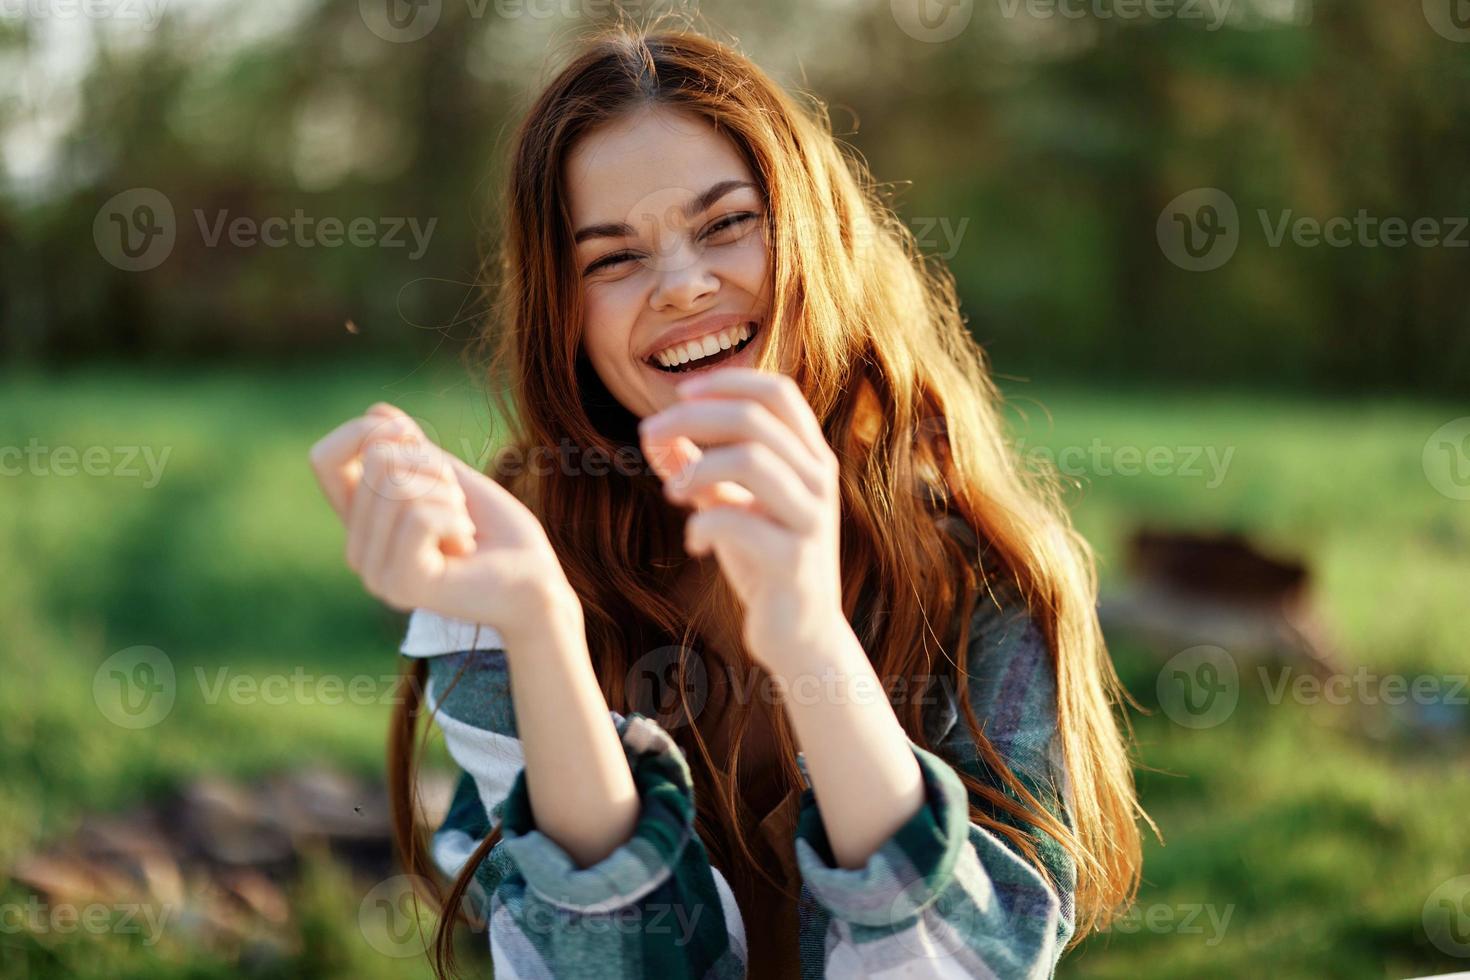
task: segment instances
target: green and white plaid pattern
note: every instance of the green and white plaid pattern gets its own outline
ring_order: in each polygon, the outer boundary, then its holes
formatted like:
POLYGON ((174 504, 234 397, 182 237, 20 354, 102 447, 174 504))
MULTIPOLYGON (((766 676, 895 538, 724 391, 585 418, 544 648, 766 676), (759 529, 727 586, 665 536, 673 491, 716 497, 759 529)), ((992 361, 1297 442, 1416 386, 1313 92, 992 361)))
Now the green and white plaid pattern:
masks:
MULTIPOLYGON (((476 845, 498 821, 504 836, 476 871, 476 893, 484 897, 496 978, 744 977, 748 958, 743 922, 732 892, 695 832, 692 780, 682 751, 654 720, 638 715, 609 714, 625 750, 643 806, 633 837, 596 866, 579 870, 561 848, 535 828, 526 788, 504 654, 495 631, 415 611, 401 653, 431 658, 427 696, 453 759, 464 769, 446 820, 434 836, 434 859, 445 875, 456 875, 476 845)), ((1005 839, 969 821, 969 797, 954 767, 999 788, 1004 783, 981 761, 952 701, 941 698, 928 730, 939 735, 935 754, 911 743, 925 780, 926 804, 859 869, 841 869, 833 861, 810 782, 803 793, 794 846, 802 881, 798 946, 803 977, 1049 977, 1074 928, 1075 865, 1054 839, 1031 828, 1059 893, 1005 839)), ((975 615, 969 652, 969 698, 991 742, 1028 789, 1065 821, 1068 797, 1055 734, 1055 679, 1043 640, 1025 609, 1014 603, 1003 609, 984 603, 975 615)), ((998 820, 1015 821, 996 809, 986 811, 998 820)))

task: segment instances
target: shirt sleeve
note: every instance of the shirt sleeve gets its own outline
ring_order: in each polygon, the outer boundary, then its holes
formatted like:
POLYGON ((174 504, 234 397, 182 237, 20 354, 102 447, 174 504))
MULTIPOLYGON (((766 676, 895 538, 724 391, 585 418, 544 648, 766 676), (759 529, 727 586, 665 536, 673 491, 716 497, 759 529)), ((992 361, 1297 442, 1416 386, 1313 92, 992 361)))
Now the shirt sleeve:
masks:
POLYGON ((476 869, 468 899, 477 918, 486 921, 496 977, 651 977, 744 978, 748 957, 743 923, 731 889, 720 872, 712 867, 695 829, 692 779, 683 753, 655 720, 636 714, 608 713, 625 752, 640 799, 640 814, 631 839, 595 865, 581 870, 560 846, 536 828, 525 781, 524 756, 517 736, 506 656, 494 631, 415 610, 401 653, 430 659, 425 700, 461 773, 447 816, 432 838, 433 861, 446 876, 457 877, 473 852, 498 823, 503 835, 476 869))
MULTIPOLYGON (((796 838, 797 862, 807 888, 828 915, 825 976, 894 974, 913 977, 1049 978, 1074 929, 1075 863, 1055 838, 968 793, 956 768, 1018 800, 1017 796, 982 760, 964 722, 949 701, 932 754, 910 741, 924 780, 924 805, 858 869, 837 867, 812 790, 804 791, 796 838), (992 818, 1033 833, 1039 855, 1056 887, 1002 835, 970 821, 971 802, 992 818)), ((1043 637, 1023 606, 999 607, 984 597, 972 625, 968 653, 968 698, 991 743, 1020 781, 1054 815, 1068 824, 1067 788, 1057 740, 1055 675, 1043 637)))

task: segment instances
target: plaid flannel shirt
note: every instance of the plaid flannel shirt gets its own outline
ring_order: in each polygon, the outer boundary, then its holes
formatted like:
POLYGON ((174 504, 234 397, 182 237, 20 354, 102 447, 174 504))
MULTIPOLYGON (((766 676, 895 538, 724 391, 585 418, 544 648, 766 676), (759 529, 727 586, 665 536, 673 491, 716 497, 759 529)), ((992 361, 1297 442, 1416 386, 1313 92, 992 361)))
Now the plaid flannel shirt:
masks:
MULTIPOLYGON (((497 978, 744 978, 748 939, 734 895, 695 831, 692 781, 685 757, 654 719, 610 712, 642 801, 633 837, 596 865, 581 870, 556 843, 537 830, 528 798, 503 649, 496 631, 416 609, 400 652, 431 659, 426 697, 452 757, 463 770, 447 816, 433 838, 433 861, 452 878, 497 821, 503 836, 476 870, 474 887, 487 928, 497 978)), ((982 761, 948 689, 932 713, 933 754, 910 742, 923 776, 926 803, 858 869, 841 869, 833 859, 809 779, 803 792, 794 845, 801 880, 799 947, 800 977, 1049 977, 1074 928, 1075 865, 1054 838, 1030 826, 1057 890, 1005 838, 970 821, 970 798, 954 767, 1015 797, 982 761)), ((1027 788, 1066 823, 1071 803, 1056 736, 1056 685, 1049 655, 1035 623, 1022 606, 982 600, 974 616, 968 653, 969 699, 993 746, 1027 788)), ((986 814, 1013 825, 1013 818, 975 798, 986 814)))

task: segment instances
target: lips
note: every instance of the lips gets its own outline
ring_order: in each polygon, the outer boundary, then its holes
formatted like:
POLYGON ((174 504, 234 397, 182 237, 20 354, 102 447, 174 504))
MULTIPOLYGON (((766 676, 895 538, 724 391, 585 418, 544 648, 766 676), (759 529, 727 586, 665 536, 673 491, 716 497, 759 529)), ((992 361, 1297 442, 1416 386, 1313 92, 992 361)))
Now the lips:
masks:
POLYGON ((753 343, 760 329, 760 322, 752 320, 663 349, 647 358, 649 365, 667 373, 683 373, 703 369, 731 359, 753 343))
POLYGON ((752 342, 763 326, 763 318, 747 313, 713 314, 668 328, 645 348, 640 358, 650 369, 666 373, 682 373, 701 370, 739 355, 752 342))

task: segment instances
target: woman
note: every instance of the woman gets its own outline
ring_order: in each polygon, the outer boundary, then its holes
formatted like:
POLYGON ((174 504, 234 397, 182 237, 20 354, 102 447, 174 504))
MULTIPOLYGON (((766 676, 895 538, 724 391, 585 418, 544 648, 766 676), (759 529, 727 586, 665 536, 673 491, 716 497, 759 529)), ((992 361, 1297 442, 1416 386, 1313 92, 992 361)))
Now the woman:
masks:
POLYGON ((347 560, 373 594, 412 615, 402 652, 410 658, 388 758, 400 855, 443 907, 433 965, 451 973, 453 923, 486 915, 496 976, 1047 976, 1064 950, 1132 898, 1141 863, 1130 762, 1113 711, 1119 688, 1097 626, 1091 553, 1067 522, 1050 481, 1023 471, 1002 437, 999 396, 959 314, 951 279, 923 263, 907 230, 879 201, 862 165, 838 147, 821 112, 800 106, 743 56, 696 33, 619 31, 595 39, 548 85, 518 130, 508 180, 491 382, 512 436, 487 477, 433 446, 403 412, 380 404, 326 436, 311 453, 318 480, 348 529, 347 560), (465 775, 429 851, 411 793, 419 718, 433 718, 465 775))

